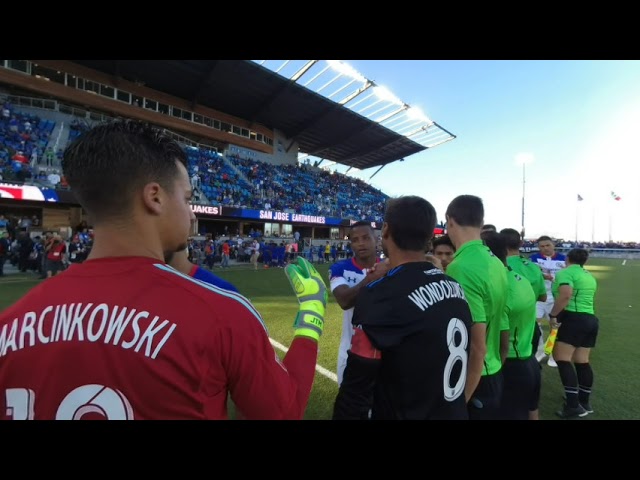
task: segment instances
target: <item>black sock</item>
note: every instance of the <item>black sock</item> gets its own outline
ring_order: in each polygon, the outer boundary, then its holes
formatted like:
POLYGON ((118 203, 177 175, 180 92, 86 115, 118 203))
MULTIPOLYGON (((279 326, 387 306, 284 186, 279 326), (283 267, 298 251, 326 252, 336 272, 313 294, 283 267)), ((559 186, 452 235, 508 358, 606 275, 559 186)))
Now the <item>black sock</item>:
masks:
POLYGON ((567 407, 572 408, 578 408, 578 380, 577 375, 572 363, 567 361, 557 361, 559 374, 564 387, 567 407))
POLYGON ((578 394, 579 402, 584 405, 589 403, 589 398, 591 393, 593 382, 593 371, 589 363, 576 363, 575 366, 579 388, 578 394))

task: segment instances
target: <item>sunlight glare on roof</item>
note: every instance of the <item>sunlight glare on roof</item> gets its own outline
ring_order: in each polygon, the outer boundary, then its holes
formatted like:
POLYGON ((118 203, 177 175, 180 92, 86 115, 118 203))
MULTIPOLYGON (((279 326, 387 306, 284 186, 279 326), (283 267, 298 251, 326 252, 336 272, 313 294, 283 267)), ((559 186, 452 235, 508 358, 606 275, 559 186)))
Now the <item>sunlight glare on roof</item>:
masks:
POLYGON ((366 78, 358 72, 352 67, 344 62, 336 60, 327 60, 327 62, 331 68, 344 75, 359 81, 364 82, 366 81, 366 78))
POLYGON ((394 104, 399 105, 403 105, 403 102, 399 99, 387 88, 383 86, 374 86, 373 90, 375 94, 379 99, 388 101, 394 104))
POLYGON ((410 107, 407 112, 407 116, 408 116, 413 119, 427 122, 429 125, 433 124, 432 120, 431 120, 424 114, 420 108, 416 107, 410 107))

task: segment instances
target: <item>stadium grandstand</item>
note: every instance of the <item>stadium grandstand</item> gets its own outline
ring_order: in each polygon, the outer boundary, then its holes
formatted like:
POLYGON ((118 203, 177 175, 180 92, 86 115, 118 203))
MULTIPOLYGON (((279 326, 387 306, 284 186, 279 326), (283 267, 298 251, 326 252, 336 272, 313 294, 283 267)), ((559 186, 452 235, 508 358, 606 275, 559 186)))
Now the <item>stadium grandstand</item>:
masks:
POLYGON ((386 89, 341 61, 299 60, 144 60, 0 60, 0 101, 3 105, 0 129, 1 208, 21 218, 36 219, 41 229, 57 230, 89 221, 67 186, 59 164, 65 147, 76 137, 96 123, 115 118, 132 118, 158 125, 183 145, 189 157, 189 172, 195 195, 192 207, 198 220, 196 232, 205 235, 259 235, 266 238, 293 238, 295 231, 311 245, 344 238, 348 227, 356 221, 367 220, 380 229, 386 196, 368 182, 386 165, 453 140, 455 136, 386 89), (367 181, 352 175, 375 167, 375 172, 367 181), (327 167, 338 164, 348 167, 351 175, 340 174, 327 167))

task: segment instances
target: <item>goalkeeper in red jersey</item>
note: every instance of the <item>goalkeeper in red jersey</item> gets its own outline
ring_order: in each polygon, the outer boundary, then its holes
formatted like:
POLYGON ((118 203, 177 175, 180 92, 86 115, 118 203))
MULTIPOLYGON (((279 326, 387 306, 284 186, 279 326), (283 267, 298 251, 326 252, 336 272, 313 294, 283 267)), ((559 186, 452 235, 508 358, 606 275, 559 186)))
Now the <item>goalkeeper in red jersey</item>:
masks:
POLYGON ((237 293, 208 285, 165 265, 166 256, 184 249, 194 215, 190 209, 191 191, 184 148, 160 131, 138 122, 121 121, 97 126, 76 139, 64 152, 63 171, 73 192, 94 222, 95 243, 87 260, 38 285, 17 302, 0 313, 0 419, 226 419, 228 395, 245 419, 302 419, 313 382, 327 296, 326 287, 317 271, 302 257, 285 269, 299 302, 292 343, 282 362, 272 347, 264 321, 248 299, 237 293))

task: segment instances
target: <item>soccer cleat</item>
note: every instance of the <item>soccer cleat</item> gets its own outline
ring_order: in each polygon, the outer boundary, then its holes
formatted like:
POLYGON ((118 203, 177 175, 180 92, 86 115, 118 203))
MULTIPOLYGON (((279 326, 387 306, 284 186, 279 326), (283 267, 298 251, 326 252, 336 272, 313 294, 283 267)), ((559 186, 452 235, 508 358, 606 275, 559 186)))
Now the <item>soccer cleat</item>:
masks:
POLYGON ((557 368, 557 363, 553 357, 554 356, 549 356, 548 360, 547 361, 547 365, 554 368, 557 368))
POLYGON ((562 409, 555 413, 561 418, 566 419, 586 416, 589 412, 585 408, 580 405, 576 407, 568 407, 565 403, 562 409))
POLYGON ((587 414, 591 414, 594 413, 594 412, 590 404, 591 403, 580 403, 580 404, 587 414))
MULTIPOLYGON (((584 408, 588 415, 589 414, 594 413, 594 411, 591 406, 590 403, 580 403, 580 405, 584 408)), ((566 396, 563 396, 562 399, 563 402, 566 402, 566 396)))

